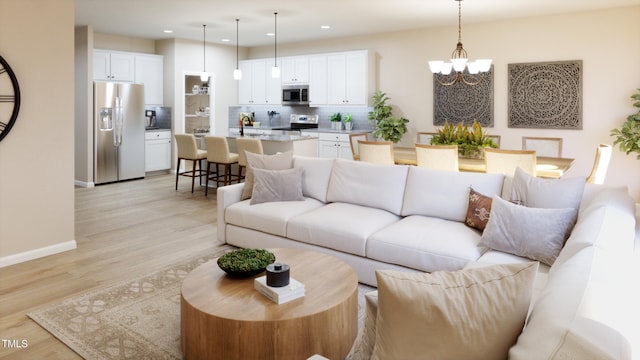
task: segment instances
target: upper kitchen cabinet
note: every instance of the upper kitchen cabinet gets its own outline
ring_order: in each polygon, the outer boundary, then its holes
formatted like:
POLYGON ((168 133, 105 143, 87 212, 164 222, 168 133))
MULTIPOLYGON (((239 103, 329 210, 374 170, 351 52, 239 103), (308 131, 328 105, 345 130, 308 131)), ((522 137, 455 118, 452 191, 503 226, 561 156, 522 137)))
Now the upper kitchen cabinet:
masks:
POLYGON ((163 105, 163 56, 159 55, 145 54, 135 54, 135 83, 139 83, 144 84, 145 98, 145 105, 163 105))
POLYGON ((259 60, 253 60, 241 61, 239 65, 243 75, 238 85, 239 92, 238 95, 238 103, 244 105, 279 105, 281 102, 281 78, 272 78, 270 69, 272 64, 269 60, 263 59, 259 60))
MULTIPOLYGON (((350 52, 329 54, 327 57, 327 83, 328 105, 367 105, 369 96, 374 84, 372 74, 373 68, 372 59, 367 51, 356 51, 350 52)), ((310 92, 314 90, 310 88, 310 92)))
POLYGON ((282 84, 309 84, 309 57, 303 56, 298 56, 296 57, 286 57, 282 59, 282 84))
POLYGON ((134 55, 130 53, 116 52, 101 50, 94 50, 94 63, 93 70, 94 80, 131 82, 134 82, 134 55))
POLYGON ((314 55, 309 57, 309 102, 310 106, 316 106, 327 105, 328 100, 327 99, 327 55, 314 55))

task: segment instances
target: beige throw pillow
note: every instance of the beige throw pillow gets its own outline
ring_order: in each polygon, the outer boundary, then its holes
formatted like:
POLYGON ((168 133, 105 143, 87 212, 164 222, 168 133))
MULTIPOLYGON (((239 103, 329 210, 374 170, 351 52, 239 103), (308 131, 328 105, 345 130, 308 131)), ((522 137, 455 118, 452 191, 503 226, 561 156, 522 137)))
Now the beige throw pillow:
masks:
POLYGON ((509 348, 514 345, 523 328, 530 302, 533 285, 538 266, 535 262, 499 265, 448 272, 444 271, 427 273, 381 270, 376 272, 378 288, 378 311, 376 323, 376 339, 371 359, 436 359, 440 360, 507 359, 509 348))
POLYGON ((245 185, 240 199, 245 200, 251 198, 253 190, 254 180, 254 175, 252 169, 255 168, 273 170, 280 170, 291 169, 293 165, 292 151, 281 153, 270 155, 265 155, 246 152, 247 166, 245 180, 245 185))
POLYGON ((302 182, 303 168, 296 168, 281 170, 269 170, 253 168, 254 178, 254 186, 252 196, 250 202, 251 205, 268 202, 283 201, 304 201, 302 190, 302 182))

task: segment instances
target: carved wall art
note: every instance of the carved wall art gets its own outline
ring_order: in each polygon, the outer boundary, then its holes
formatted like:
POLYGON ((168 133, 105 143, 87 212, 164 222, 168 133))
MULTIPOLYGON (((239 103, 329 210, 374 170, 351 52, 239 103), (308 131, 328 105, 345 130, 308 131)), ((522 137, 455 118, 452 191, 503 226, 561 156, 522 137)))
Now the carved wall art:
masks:
POLYGON ((508 64, 509 95, 509 113, 508 126, 514 128, 581 129, 582 129, 582 60, 570 61, 508 64))
POLYGON ((434 92, 434 125, 442 127, 447 119, 449 123, 457 124, 462 121, 467 125, 471 125, 474 119, 478 121, 483 127, 492 127, 494 111, 493 104, 494 95, 493 86, 493 65, 489 71, 481 75, 470 75, 465 68, 463 76, 471 82, 480 81, 475 85, 468 85, 462 82, 458 82, 450 86, 442 85, 441 82, 446 83, 451 81, 455 78, 455 74, 447 75, 433 74, 434 92))

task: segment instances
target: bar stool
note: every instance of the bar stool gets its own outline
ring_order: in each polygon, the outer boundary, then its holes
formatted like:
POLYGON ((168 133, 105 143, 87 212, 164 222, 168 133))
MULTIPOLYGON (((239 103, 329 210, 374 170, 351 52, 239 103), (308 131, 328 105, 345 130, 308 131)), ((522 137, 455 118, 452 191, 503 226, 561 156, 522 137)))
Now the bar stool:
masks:
POLYGON ((195 177, 200 177, 207 174, 202 167, 201 161, 207 158, 207 150, 202 150, 197 148, 195 136, 192 134, 176 134, 175 136, 177 147, 178 155, 176 171, 176 192, 178 189, 178 182, 179 176, 192 177, 191 192, 194 192, 195 177), (186 170, 186 165, 184 173, 180 173, 180 168, 181 160, 188 160, 192 161, 192 170, 186 170))
POLYGON ((243 170, 247 165, 246 153, 245 151, 261 155, 264 153, 262 144, 260 140, 255 138, 247 137, 240 137, 236 138, 236 142, 238 154, 238 158, 239 170, 238 174, 240 181, 244 179, 243 170))
POLYGON ((207 197, 208 191, 209 180, 215 180, 217 188, 221 184, 226 185, 231 184, 232 178, 239 181, 239 175, 234 176, 231 172, 231 164, 238 164, 238 154, 230 152, 228 142, 226 137, 218 136, 205 136, 205 142, 207 150, 207 176, 205 194, 207 197), (211 176, 211 165, 215 165, 215 176, 211 176), (220 174, 219 165, 224 165, 224 174, 220 174))

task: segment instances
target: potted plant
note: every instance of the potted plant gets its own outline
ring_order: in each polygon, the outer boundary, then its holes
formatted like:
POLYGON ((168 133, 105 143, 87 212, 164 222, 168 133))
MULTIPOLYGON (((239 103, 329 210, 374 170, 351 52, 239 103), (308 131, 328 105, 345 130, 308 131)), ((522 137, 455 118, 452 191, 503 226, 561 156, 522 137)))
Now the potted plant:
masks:
POLYGON ((329 116, 329 120, 331 123, 331 128, 334 130, 341 130, 341 113, 339 112, 335 113, 334 113, 329 116))
POLYGON ((474 119, 471 127, 461 122, 456 125, 450 124, 446 119, 444 126, 436 131, 430 142, 433 145, 449 145, 454 144, 458 146, 460 156, 474 158, 483 158, 484 155, 483 148, 488 147, 497 148, 498 146, 487 134, 482 128, 480 123, 474 119))
POLYGON ((381 138, 387 141, 392 141, 394 144, 401 140, 403 135, 407 132, 407 124, 409 120, 403 117, 398 118, 392 114, 392 106, 387 105, 387 101, 391 99, 383 91, 377 91, 373 96, 373 111, 368 113, 369 119, 373 125, 373 133, 374 137, 381 138))
POLYGON ((352 130, 353 126, 352 119, 352 113, 351 115, 350 113, 346 115, 343 120, 344 124, 345 130, 349 131, 352 130))
POLYGON ((637 93, 631 95, 631 99, 634 101, 633 106, 639 109, 637 112, 628 116, 626 121, 625 121, 620 129, 617 128, 612 130, 610 134, 615 139, 613 143, 614 147, 618 145, 619 149, 628 155, 632 152, 639 154, 635 157, 640 161, 640 89, 637 89, 637 93))

